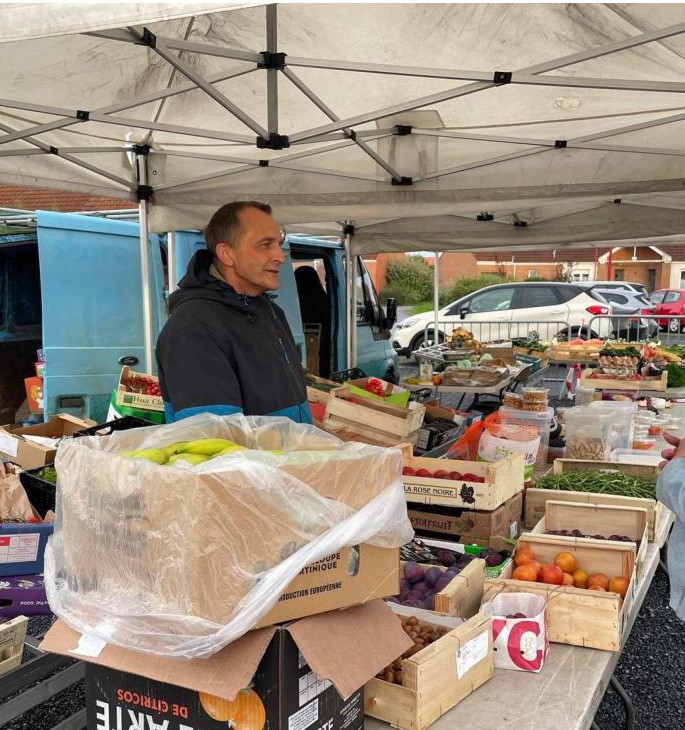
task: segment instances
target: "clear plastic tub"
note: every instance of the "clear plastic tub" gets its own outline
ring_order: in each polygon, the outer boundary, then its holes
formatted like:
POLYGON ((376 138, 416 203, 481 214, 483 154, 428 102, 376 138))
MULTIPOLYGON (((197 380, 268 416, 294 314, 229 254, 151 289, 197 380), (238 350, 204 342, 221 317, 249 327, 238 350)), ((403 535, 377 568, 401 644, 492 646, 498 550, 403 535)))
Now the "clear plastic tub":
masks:
POLYGON ((598 411, 602 413, 611 413, 613 417, 609 439, 610 440, 609 447, 610 451, 617 449, 630 448, 634 437, 635 421, 638 410, 637 403, 630 401, 597 401, 587 405, 590 409, 598 411))
POLYGON ((609 457, 611 452, 612 423, 615 418, 614 411, 609 410, 603 411, 589 406, 577 406, 566 414, 564 425, 564 436, 566 443, 565 457, 573 459, 606 461, 609 457))
POLYGON ((540 444, 535 465, 536 470, 546 466, 551 426, 554 415, 554 408, 548 407, 545 411, 539 412, 534 412, 511 408, 503 405, 499 410, 501 420, 503 425, 509 424, 529 426, 533 426, 540 438, 540 444))

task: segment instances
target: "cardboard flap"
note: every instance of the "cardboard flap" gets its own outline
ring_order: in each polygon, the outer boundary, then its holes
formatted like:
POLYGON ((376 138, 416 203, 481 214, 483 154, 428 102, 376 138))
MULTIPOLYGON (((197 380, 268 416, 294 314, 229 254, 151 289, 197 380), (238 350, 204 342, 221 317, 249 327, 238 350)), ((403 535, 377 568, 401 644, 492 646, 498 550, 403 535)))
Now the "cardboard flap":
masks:
POLYGON ((74 653, 82 635, 68 627, 62 620, 57 620, 46 634, 39 647, 43 651, 56 653, 179 686, 193 690, 205 692, 227 699, 233 699, 240 690, 248 686, 277 628, 273 627, 250 631, 242 637, 208 658, 187 660, 173 659, 126 650, 107 644, 98 656, 84 656, 74 653))
POLYGON ((385 667, 414 645, 403 629, 399 620, 390 608, 383 601, 379 600, 342 610, 324 613, 302 619, 288 626, 287 628, 310 667, 318 676, 331 680, 342 698, 347 698, 385 667))

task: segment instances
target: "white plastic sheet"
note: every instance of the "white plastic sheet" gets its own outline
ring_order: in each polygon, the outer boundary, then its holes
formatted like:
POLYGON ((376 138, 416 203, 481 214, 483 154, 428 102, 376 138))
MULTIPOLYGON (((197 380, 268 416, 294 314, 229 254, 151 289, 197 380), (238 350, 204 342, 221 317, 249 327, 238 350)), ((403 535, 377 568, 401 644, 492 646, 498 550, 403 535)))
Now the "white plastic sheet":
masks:
POLYGON ((382 547, 398 547, 413 537, 401 481, 401 451, 341 441, 313 427, 281 418, 202 415, 171 424, 115 433, 107 437, 86 437, 62 443, 57 452, 58 489, 55 533, 46 551, 46 587, 51 609, 75 629, 128 649, 179 658, 208 656, 254 627, 274 607, 283 591, 304 567, 345 547, 367 542, 382 547), (168 466, 126 456, 121 453, 203 438, 225 438, 250 448, 194 466, 168 466), (268 449, 283 450, 283 454, 268 453, 268 449))

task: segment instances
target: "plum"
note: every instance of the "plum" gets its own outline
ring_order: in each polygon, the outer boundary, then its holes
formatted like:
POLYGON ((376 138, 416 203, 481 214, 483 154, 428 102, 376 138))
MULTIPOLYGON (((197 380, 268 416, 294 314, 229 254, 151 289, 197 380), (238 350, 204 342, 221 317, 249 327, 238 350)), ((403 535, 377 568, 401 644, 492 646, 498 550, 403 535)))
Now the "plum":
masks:
POLYGON ((424 605, 426 609, 430 610, 434 610, 435 604, 435 600, 433 595, 426 596, 424 600, 424 605))
POLYGON ((420 580, 422 581, 418 581, 412 585, 412 590, 416 592, 425 593, 430 587, 425 580, 420 580))
POLYGON ((439 592, 443 590, 451 581, 453 576, 448 576, 447 574, 443 574, 435 583, 435 589, 439 592))
POLYGON ((405 578, 404 578, 400 580, 400 585, 399 583, 400 591, 401 593, 405 593, 409 591, 411 589, 411 585, 409 581, 405 578))
POLYGON ((413 584, 424 579, 424 570, 422 566, 415 562, 407 562, 404 567, 404 575, 407 580, 413 584))
POLYGON ((453 552, 448 550, 440 549, 442 550, 438 550, 436 556, 439 563, 444 567, 448 567, 452 565, 456 562, 456 558, 453 552))
POLYGON ((500 565, 503 561, 502 557, 497 553, 493 553, 488 555, 485 559, 486 565, 490 567, 495 567, 500 565))
POLYGON ((437 567, 429 567, 425 572, 424 580, 429 587, 435 586, 436 582, 442 576, 442 571, 437 567))

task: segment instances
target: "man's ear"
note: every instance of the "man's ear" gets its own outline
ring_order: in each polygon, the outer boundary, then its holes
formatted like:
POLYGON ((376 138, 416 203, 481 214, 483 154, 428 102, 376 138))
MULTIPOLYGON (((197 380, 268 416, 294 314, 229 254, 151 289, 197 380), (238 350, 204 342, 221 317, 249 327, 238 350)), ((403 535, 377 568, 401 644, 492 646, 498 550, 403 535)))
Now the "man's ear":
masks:
POLYGON ((215 256, 222 265, 226 266, 233 267, 234 263, 233 252, 232 247, 227 244, 221 242, 216 245, 215 250, 215 256))

